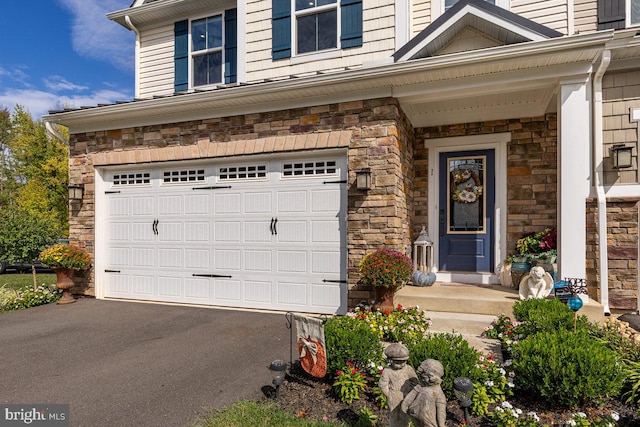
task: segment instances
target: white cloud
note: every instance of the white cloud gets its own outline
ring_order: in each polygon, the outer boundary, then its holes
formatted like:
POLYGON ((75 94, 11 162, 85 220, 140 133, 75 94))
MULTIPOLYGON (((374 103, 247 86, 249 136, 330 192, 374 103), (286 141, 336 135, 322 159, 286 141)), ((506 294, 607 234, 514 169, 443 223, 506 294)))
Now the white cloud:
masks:
POLYGON ((46 87, 52 91, 56 92, 59 91, 84 91, 90 88, 86 86, 77 85, 68 81, 64 77, 60 76, 53 75, 43 79, 46 87))
POLYGON ((72 32, 72 43, 74 51, 84 57, 105 61, 125 71, 132 71, 134 66, 134 36, 132 32, 125 29, 105 16, 109 12, 125 9, 130 6, 130 0, 57 0, 73 15, 72 32))
POLYGON ((31 87, 31 85, 28 81, 30 76, 23 70, 27 70, 29 67, 22 65, 15 67, 11 70, 5 69, 7 68, 0 67, 0 81, 2 81, 4 77, 16 82, 23 84, 24 86, 31 87))
POLYGON ((48 111, 67 107, 70 108, 78 108, 84 106, 95 106, 98 104, 109 104, 119 100, 126 100, 131 99, 131 94, 125 92, 113 90, 98 90, 92 93, 84 95, 60 95, 50 92, 32 89, 8 89, 4 92, 0 92, 0 106, 8 108, 11 112, 17 103, 22 106, 37 120, 44 114, 48 114, 48 111))

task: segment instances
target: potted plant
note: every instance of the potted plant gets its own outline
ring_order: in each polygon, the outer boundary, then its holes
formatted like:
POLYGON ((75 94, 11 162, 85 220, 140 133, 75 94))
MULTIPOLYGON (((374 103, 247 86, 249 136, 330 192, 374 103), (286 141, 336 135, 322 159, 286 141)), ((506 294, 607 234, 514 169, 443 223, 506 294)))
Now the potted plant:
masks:
POLYGON ((85 270, 89 268, 91 260, 90 255, 82 249, 72 245, 62 244, 56 244, 46 249, 41 252, 39 258, 42 263, 48 266, 56 273, 57 281, 56 286, 64 292, 57 304, 66 304, 76 302, 69 290, 75 285, 72 279, 74 270, 85 270))
POLYGON ((359 265, 362 283, 373 287, 376 295, 375 301, 375 305, 383 311, 392 311, 394 308, 393 297, 396 291, 410 281, 413 270, 412 260, 405 254, 390 248, 382 248, 365 255, 359 265))
POLYGON ((518 287, 520 278, 531 269, 533 263, 542 264, 553 264, 557 256, 557 234, 555 229, 550 228, 546 228, 541 231, 526 234, 516 241, 516 253, 508 257, 505 263, 510 263, 510 268, 512 280, 514 287, 518 287))

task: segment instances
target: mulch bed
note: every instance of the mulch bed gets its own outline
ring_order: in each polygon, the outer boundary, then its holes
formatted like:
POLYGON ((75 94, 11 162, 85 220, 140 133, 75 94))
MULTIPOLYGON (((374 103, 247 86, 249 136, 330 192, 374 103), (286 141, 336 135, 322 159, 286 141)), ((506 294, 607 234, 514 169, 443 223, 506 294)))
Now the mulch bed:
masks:
MULTIPOLYGON (((367 407, 378 417, 378 425, 383 426, 388 425, 388 410, 380 410, 376 405, 373 395, 367 391, 361 399, 348 405, 339 401, 334 392, 330 381, 326 379, 317 379, 304 372, 296 361, 287 376, 287 380, 280 388, 278 402, 283 409, 298 416, 317 420, 334 421, 342 421, 349 425, 355 423, 362 408, 367 407)), ((525 414, 530 411, 536 412, 540 418, 541 424, 552 425, 564 425, 575 411, 564 408, 554 407, 532 398, 512 398, 508 400, 514 407, 522 409, 525 414)), ((613 411, 617 412, 620 416, 619 427, 640 427, 640 419, 636 418, 633 410, 630 406, 614 401, 601 407, 579 408, 591 419, 608 415, 613 411)), ((463 419, 463 413, 456 401, 449 401, 447 407, 447 427, 457 427, 463 419)), ((471 416, 470 426, 488 427, 492 425, 487 418, 471 416)))

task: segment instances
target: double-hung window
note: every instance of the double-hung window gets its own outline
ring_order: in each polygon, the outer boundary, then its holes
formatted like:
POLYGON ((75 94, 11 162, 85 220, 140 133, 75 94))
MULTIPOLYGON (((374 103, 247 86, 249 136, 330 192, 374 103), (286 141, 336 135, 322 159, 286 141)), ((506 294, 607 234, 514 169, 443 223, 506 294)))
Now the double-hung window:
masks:
POLYGON ((222 82, 223 74, 223 21, 222 14, 210 17, 191 21, 191 45, 192 71, 193 87, 204 86, 222 82))
POLYGON ((295 0, 296 46, 296 52, 299 54, 337 48, 338 36, 338 7, 337 0, 295 0))
POLYGON ((198 19, 178 21, 174 23, 174 92, 181 92, 198 87, 202 87, 222 83, 235 83, 237 79, 237 9, 228 9, 220 14, 198 19))
POLYGON ((628 6, 629 26, 633 26, 640 25, 640 0, 628 0, 628 6))
POLYGON ((297 55, 318 52, 333 49, 345 49, 359 47, 363 45, 363 0, 272 0, 272 59, 277 60, 297 55))

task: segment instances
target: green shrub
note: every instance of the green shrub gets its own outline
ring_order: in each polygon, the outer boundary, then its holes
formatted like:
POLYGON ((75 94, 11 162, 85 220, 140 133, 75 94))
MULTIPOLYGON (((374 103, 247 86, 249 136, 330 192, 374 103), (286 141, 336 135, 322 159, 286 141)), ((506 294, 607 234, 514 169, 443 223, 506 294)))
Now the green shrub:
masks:
POLYGON ((6 286, 0 287, 0 312, 23 309, 58 301, 61 297, 62 291, 53 286, 40 285, 35 290, 30 286, 17 290, 8 289, 6 286))
POLYGON ((347 316, 353 317, 367 323, 372 330, 379 336, 380 340, 391 342, 401 342, 406 343, 410 341, 421 340, 427 336, 428 330, 432 322, 425 312, 417 307, 404 307, 399 304, 393 311, 384 311, 367 309, 363 309, 356 307, 354 311, 348 313, 347 316))
POLYGON ((416 369, 425 359, 435 359, 441 362, 444 368, 445 373, 441 385, 444 392, 448 399, 455 399, 452 386, 454 379, 461 376, 470 378, 474 382, 483 377, 482 371, 479 365, 480 353, 472 347, 459 335, 444 333, 437 334, 433 334, 427 339, 407 345, 410 353, 408 363, 416 369))
POLYGON ((333 384, 334 389, 340 400, 345 403, 350 404, 355 400, 360 399, 360 394, 367 386, 366 374, 357 368, 349 361, 344 367, 336 372, 335 377, 336 378, 333 384))
POLYGON ((350 316, 337 316, 328 320, 324 327, 327 352, 327 371, 332 375, 337 371, 350 362, 360 369, 370 369, 374 367, 385 366, 382 345, 378 335, 367 323, 350 316))
MULTIPOLYGON (((532 298, 516 302, 513 307, 513 314, 517 321, 522 322, 518 329, 524 338, 531 336, 540 332, 547 332, 563 330, 574 330, 574 313, 568 306, 557 299, 538 299, 532 298)), ((578 329, 589 329, 589 322, 585 316, 578 316, 578 329)))
POLYGON ((513 366, 516 386, 526 391, 539 395, 546 401, 572 407, 585 403, 595 403, 618 395, 622 386, 623 376, 622 366, 616 353, 591 338, 587 333, 559 330, 554 332, 541 332, 522 341, 514 348, 513 366))

